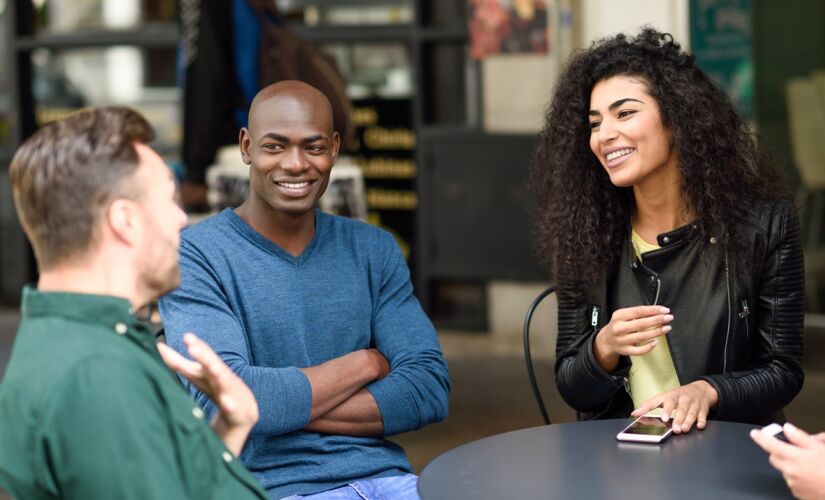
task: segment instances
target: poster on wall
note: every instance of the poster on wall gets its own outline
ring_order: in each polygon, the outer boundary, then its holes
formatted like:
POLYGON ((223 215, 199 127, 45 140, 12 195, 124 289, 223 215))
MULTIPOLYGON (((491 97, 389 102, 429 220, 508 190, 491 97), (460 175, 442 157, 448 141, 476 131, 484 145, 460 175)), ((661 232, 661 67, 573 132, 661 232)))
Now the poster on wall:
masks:
POLYGON ((734 101, 741 116, 749 120, 753 119, 754 103, 754 80, 752 22, 751 0, 690 0, 691 39, 696 62, 734 101))
POLYGON ((470 56, 476 59, 482 59, 491 55, 513 53, 548 53, 548 18, 547 13, 549 0, 468 0, 469 14, 468 26, 470 37, 470 56))

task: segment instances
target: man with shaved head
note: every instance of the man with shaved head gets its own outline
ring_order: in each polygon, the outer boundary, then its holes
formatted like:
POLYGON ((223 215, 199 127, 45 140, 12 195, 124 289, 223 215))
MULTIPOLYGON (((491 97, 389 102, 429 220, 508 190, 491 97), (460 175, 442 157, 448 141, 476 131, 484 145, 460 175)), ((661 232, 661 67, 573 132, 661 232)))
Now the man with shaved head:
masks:
MULTIPOLYGON (((417 498, 416 481, 403 450, 385 437, 419 428, 446 417, 450 383, 435 331, 412 292, 408 269, 396 242, 387 232, 360 222, 323 213, 316 208, 338 154, 340 137, 333 129, 331 106, 323 94, 303 82, 283 81, 265 88, 254 99, 249 114, 249 127, 240 131, 241 158, 250 166, 250 195, 239 208, 226 210, 183 232, 181 248, 181 287, 160 302, 169 343, 180 346, 183 332, 196 330, 252 389, 259 403, 260 418, 242 458, 273 498, 417 498)), ((203 394, 189 386, 210 414, 215 408, 203 394)))

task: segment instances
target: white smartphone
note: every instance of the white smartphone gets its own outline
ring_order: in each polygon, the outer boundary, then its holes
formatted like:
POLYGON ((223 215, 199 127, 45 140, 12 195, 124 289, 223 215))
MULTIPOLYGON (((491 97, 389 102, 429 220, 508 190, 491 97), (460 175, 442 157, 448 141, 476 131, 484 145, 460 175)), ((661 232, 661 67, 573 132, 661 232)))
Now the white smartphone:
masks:
POLYGON ((772 423, 762 428, 761 431, 762 433, 788 443, 789 442, 785 436, 783 430, 783 425, 776 423, 772 423))
POLYGON ((618 441, 625 441, 643 443, 650 443, 657 444, 662 442, 670 436, 673 431, 669 422, 663 422, 659 416, 644 415, 640 417, 621 431, 616 437, 618 441))

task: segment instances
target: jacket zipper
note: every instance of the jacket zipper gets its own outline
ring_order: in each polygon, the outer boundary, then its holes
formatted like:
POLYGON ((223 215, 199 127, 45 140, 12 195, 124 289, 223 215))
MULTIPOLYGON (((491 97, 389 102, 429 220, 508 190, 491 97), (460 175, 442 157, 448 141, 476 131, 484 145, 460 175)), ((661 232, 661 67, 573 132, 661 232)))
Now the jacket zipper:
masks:
POLYGON ((749 326, 747 317, 749 316, 750 312, 748 304, 746 299, 742 299, 742 308, 739 314, 739 318, 744 319, 746 334, 746 339, 750 340, 749 339, 749 326))
POLYGON ((657 276, 656 281, 657 285, 655 297, 652 305, 658 305, 659 296, 660 296, 661 285, 661 281, 657 276))
POLYGON ((726 251, 725 256, 726 289, 728 304, 728 318, 723 357, 723 373, 727 372, 727 364, 728 358, 727 354, 731 327, 731 318, 733 311, 731 293, 730 275, 729 268, 728 255, 726 251))

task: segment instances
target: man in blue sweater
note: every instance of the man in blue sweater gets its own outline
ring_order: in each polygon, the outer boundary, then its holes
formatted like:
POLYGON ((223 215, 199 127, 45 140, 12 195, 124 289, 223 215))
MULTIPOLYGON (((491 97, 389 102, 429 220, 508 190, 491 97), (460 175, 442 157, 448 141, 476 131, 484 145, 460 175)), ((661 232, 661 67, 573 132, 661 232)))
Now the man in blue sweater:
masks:
MULTIPOLYGON (((236 210, 228 209, 183 232, 181 240, 181 288, 164 298, 160 305, 169 344, 181 348, 183 333, 195 330, 252 389, 260 405, 260 419, 241 457, 273 498, 416 498, 416 479, 402 449, 384 437, 423 427, 446 417, 450 384, 446 365, 433 327, 413 295, 408 268, 396 243, 387 232, 360 222, 319 212, 315 206, 326 188, 339 148, 339 135, 333 131, 331 107, 325 95, 301 82, 283 81, 263 89, 252 102, 248 127, 240 131, 242 161, 250 165, 250 195, 236 210)), ((202 394, 189 387, 210 414, 215 406, 202 394)))

